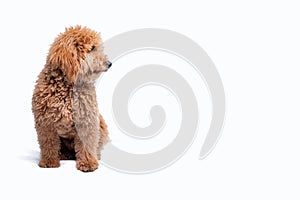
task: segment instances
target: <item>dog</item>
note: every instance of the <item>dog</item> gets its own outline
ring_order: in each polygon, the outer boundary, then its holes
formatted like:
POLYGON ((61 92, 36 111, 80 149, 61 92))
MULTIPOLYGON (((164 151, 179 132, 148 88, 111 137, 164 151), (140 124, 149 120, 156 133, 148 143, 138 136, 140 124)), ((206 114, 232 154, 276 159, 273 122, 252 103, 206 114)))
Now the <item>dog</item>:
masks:
POLYGON ((39 166, 43 168, 55 168, 60 166, 60 160, 71 160, 76 159, 76 169, 86 172, 91 172, 98 168, 98 161, 101 157, 101 151, 104 145, 109 139, 107 126, 103 118, 99 113, 96 96, 95 86, 95 82, 102 72, 106 72, 110 68, 112 64, 104 53, 102 45, 102 41, 99 33, 86 27, 78 26, 65 28, 65 33, 60 33, 54 41, 49 50, 45 65, 43 69, 40 73, 34 89, 32 100, 32 109, 38 141, 40 148, 40 157, 39 166))

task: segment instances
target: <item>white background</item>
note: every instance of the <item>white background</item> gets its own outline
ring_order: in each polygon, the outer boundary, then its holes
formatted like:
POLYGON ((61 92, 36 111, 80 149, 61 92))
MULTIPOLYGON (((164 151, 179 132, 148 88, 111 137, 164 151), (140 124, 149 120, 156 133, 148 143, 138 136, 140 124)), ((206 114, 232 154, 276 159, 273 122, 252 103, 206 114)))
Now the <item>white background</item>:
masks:
POLYGON ((300 15, 298 1, 285 0, 279 1, 256 0, 248 1, 237 0, 219 1, 214 0, 208 1, 112 1, 13 1, 2 1, 0 6, 1 34, 0 40, 1 58, 1 104, 1 128, 0 199, 15 199, 19 197, 26 199, 81 199, 196 199, 299 199, 300 169, 299 155, 300 151, 299 122, 300 118, 299 71, 300 61, 299 57, 300 49, 300 15), (64 31, 64 27, 78 24, 85 25, 93 29, 101 31, 104 40, 123 32, 139 28, 161 28, 173 30, 187 36, 199 44, 213 60, 222 78, 225 89, 227 104, 226 120, 222 136, 213 152, 205 160, 198 160, 201 141, 199 136, 186 154, 175 164, 159 172, 145 175, 133 175, 120 173, 103 166, 93 173, 82 173, 76 170, 74 162, 63 162, 59 169, 41 169, 37 166, 38 158, 38 148, 31 110, 31 97, 36 77, 44 64, 49 46, 58 33, 64 31))

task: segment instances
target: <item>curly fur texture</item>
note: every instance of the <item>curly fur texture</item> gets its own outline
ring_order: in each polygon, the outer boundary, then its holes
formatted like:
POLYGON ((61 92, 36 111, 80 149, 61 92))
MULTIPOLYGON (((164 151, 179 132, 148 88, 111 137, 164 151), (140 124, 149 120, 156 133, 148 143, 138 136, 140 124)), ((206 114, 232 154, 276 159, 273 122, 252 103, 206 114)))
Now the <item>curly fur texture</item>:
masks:
POLYGON ((103 51, 100 35, 96 32, 85 27, 78 26, 68 28, 56 38, 50 48, 46 63, 37 80, 32 99, 32 109, 34 116, 36 129, 41 152, 39 166, 45 168, 60 167, 60 160, 67 159, 76 159, 76 168, 85 172, 97 170, 98 166, 98 160, 101 156, 100 152, 103 146, 108 140, 108 133, 107 126, 103 118, 99 113, 96 97, 95 82, 102 72, 106 71, 109 67, 107 58, 103 51))

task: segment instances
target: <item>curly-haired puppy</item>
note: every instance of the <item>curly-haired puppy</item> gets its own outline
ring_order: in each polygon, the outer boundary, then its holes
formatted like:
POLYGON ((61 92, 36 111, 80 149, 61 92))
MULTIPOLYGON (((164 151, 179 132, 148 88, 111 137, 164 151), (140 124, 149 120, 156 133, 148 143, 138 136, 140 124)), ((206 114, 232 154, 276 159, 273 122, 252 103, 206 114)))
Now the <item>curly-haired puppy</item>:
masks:
POLYGON ((39 166, 45 168, 60 167, 60 160, 67 159, 76 159, 76 168, 85 172, 97 170, 98 166, 98 161, 102 147, 108 141, 108 133, 106 124, 98 110, 95 87, 95 82, 102 72, 107 71, 111 65, 103 51, 100 35, 96 32, 85 27, 78 26, 68 28, 56 38, 50 48, 44 68, 39 75, 36 84, 32 100, 32 109, 34 116, 36 129, 41 152, 39 166))

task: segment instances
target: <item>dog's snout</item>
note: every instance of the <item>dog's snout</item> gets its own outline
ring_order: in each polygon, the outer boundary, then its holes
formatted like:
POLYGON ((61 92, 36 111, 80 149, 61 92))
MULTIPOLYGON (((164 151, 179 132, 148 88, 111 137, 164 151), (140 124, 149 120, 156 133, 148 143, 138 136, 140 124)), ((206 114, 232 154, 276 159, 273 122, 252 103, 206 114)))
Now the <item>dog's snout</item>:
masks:
POLYGON ((106 64, 109 69, 112 65, 113 64, 109 61, 107 61, 106 64))

